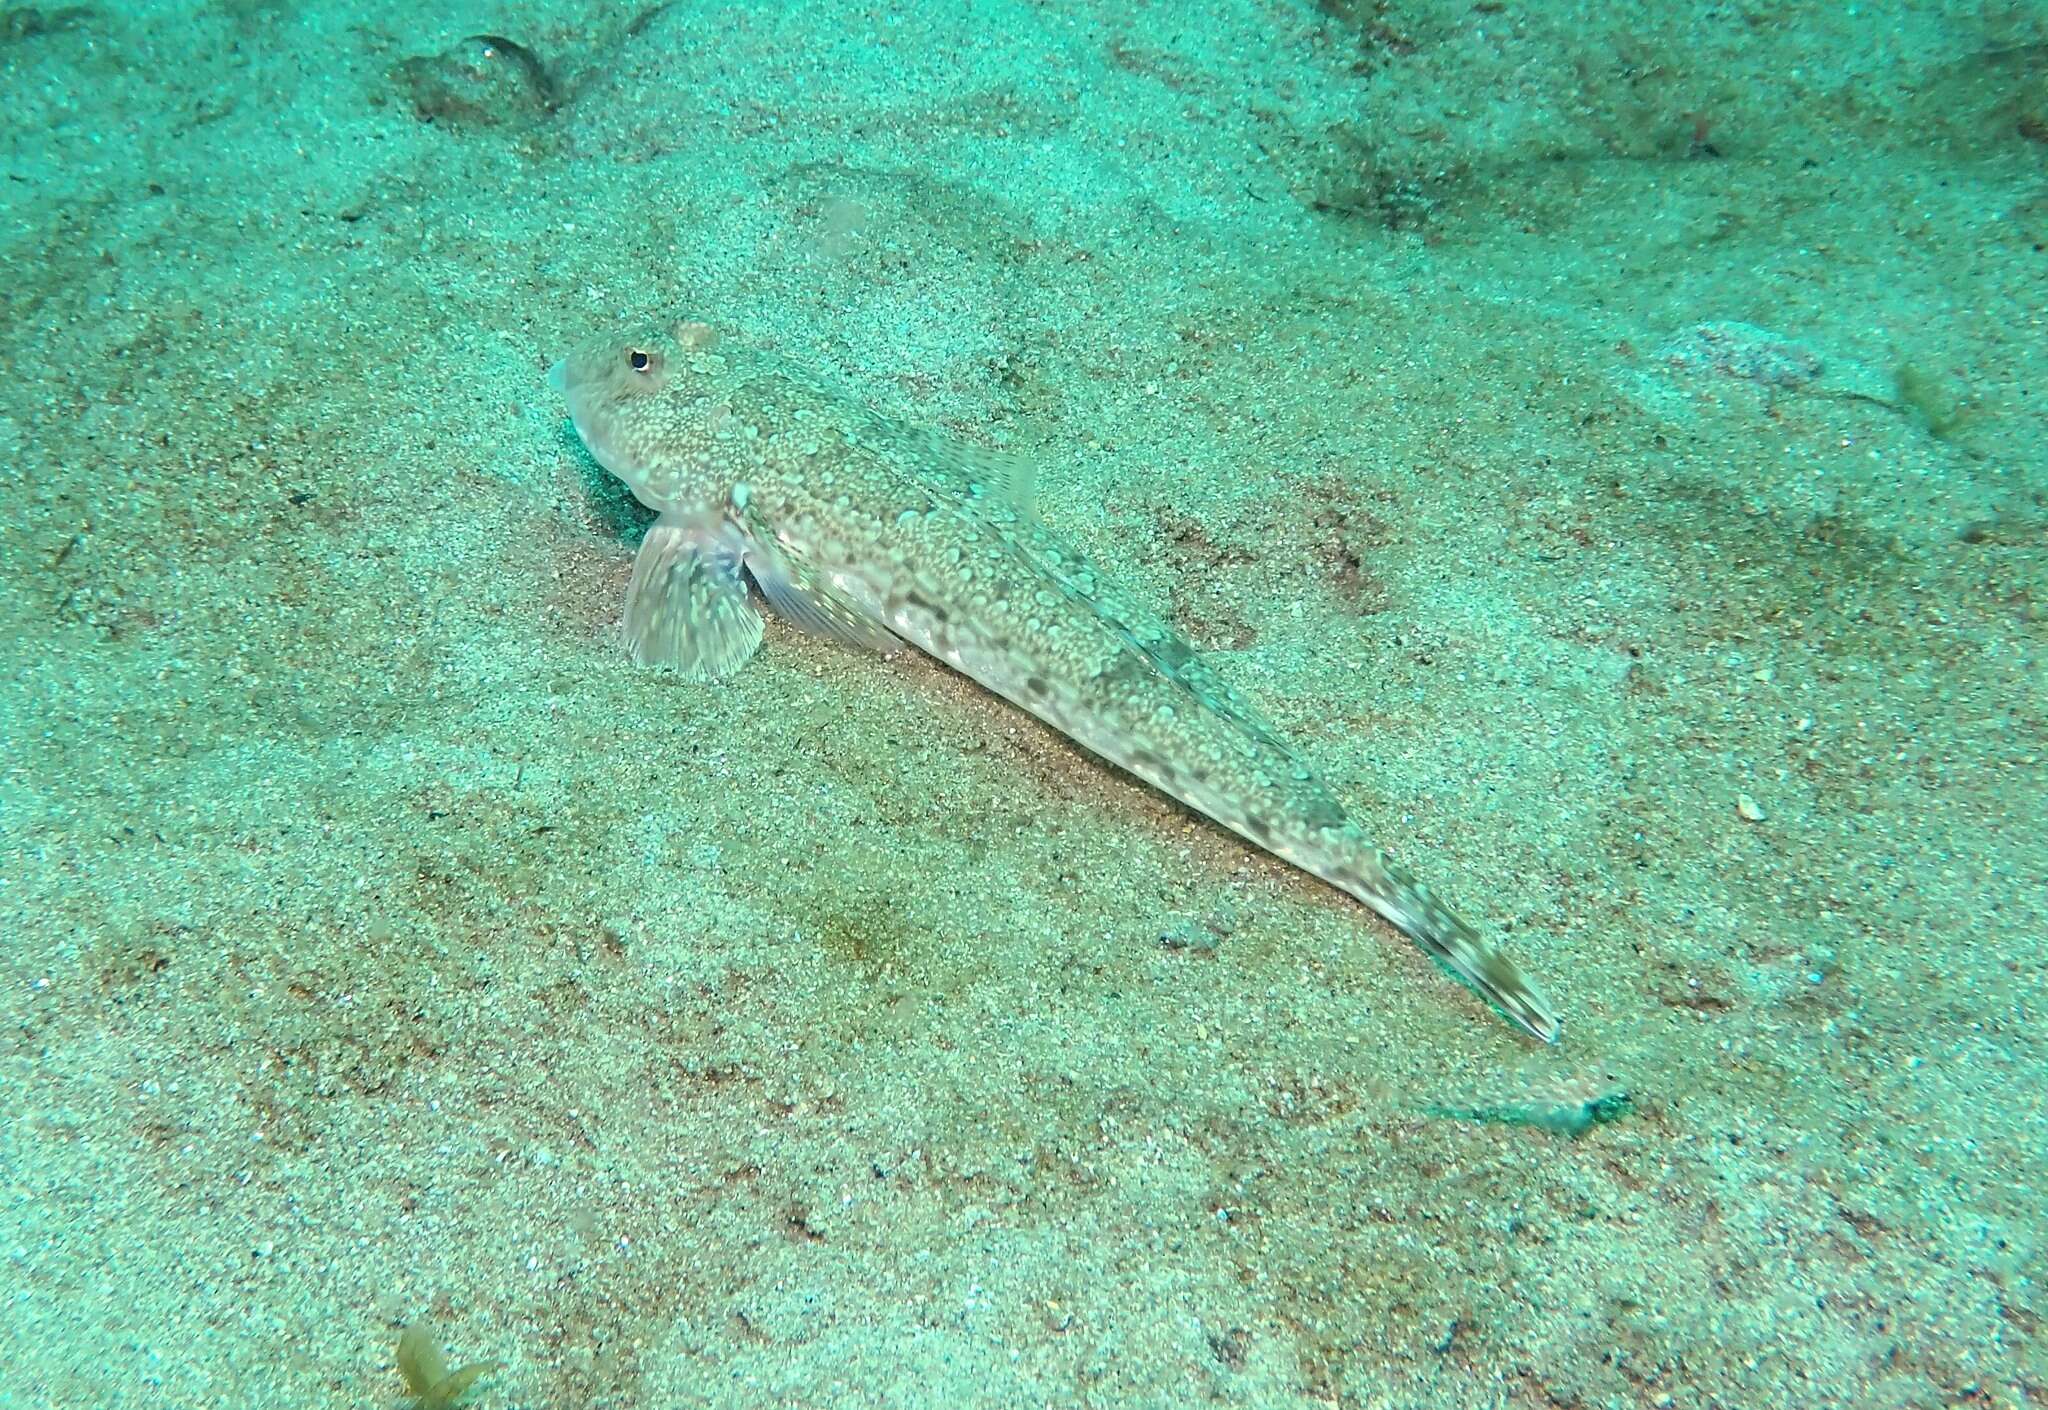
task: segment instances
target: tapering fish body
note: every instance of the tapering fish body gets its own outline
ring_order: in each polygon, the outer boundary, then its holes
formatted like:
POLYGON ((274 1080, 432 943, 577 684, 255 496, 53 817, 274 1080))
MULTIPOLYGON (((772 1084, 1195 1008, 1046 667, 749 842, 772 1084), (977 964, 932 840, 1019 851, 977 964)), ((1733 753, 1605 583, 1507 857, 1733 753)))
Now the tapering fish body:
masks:
POLYGON ((691 679, 716 680, 739 668, 759 644, 762 624, 747 597, 742 567, 781 614, 824 634, 889 652, 906 642, 942 660, 1111 761, 1266 849, 1362 900, 1474 984, 1524 1030, 1553 1042, 1560 1029, 1552 1008, 1512 964, 1369 842, 1324 783, 1182 637, 1122 593, 1029 511, 1022 478, 1008 462, 873 415, 755 351, 720 341, 702 324, 588 344, 555 369, 579 433, 597 458, 661 516, 643 544, 628 597, 624 637, 636 660, 673 666, 691 679))

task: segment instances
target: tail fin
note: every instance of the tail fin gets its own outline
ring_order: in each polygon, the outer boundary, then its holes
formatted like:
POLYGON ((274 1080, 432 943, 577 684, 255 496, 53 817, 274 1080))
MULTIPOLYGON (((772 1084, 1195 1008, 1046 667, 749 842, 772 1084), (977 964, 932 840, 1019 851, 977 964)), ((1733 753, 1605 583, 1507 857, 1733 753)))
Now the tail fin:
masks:
POLYGON ((1343 846, 1331 850, 1340 859, 1333 866, 1312 868, 1391 922, 1424 949, 1466 979, 1521 1029, 1549 1044, 1558 1041, 1562 1026, 1552 1005, 1510 959, 1436 899, 1426 887, 1365 842, 1346 833, 1343 846))

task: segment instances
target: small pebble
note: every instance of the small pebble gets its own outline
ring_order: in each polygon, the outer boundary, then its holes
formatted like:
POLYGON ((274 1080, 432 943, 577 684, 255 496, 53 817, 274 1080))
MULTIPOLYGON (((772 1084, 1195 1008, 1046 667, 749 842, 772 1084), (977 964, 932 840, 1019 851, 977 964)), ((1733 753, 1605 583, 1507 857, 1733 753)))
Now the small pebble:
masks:
POLYGON ((1737 812, 1744 820, 1754 823, 1763 821, 1766 815, 1755 799, 1746 793, 1738 794, 1737 805, 1737 812))

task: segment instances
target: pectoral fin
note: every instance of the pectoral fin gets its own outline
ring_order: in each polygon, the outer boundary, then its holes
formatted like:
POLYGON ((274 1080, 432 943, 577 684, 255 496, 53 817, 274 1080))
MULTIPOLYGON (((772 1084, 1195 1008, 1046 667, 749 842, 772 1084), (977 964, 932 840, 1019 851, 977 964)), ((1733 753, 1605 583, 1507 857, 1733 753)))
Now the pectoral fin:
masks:
POLYGON ((844 593, 833 587, 824 575, 801 558, 764 536, 749 547, 745 564, 776 614, 805 630, 854 647, 890 655, 903 647, 902 641, 844 593))
POLYGON ((738 670, 758 648, 763 634, 763 618, 749 601, 740 569, 743 544, 735 530, 713 517, 688 517, 665 514, 648 532, 637 557, 627 596, 622 638, 636 663, 672 666, 688 681, 707 682, 723 679, 738 670))

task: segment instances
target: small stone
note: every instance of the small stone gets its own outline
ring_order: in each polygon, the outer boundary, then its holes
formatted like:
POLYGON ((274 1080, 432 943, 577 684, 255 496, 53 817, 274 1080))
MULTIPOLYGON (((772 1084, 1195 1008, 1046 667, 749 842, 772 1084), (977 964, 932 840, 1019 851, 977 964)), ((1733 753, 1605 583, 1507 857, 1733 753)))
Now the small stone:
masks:
POLYGON ((1737 812, 1746 822, 1757 823, 1763 821, 1766 815, 1754 798, 1746 793, 1740 793, 1737 800, 1737 812))

